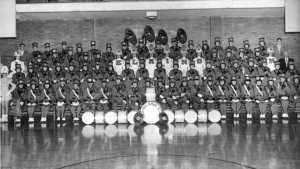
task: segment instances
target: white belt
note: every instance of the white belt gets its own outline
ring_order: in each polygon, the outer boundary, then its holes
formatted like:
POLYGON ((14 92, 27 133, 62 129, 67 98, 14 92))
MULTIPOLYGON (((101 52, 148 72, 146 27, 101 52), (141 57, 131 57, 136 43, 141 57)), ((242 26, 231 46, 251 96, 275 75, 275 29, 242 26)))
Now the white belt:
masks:
POLYGON ((62 106, 66 103, 63 102, 57 102, 57 106, 62 106))
POLYGON ((224 103, 228 101, 224 99, 219 99, 218 101, 224 103))
POLYGON ((49 102, 43 102, 43 105, 49 105, 51 103, 49 102))
POLYGON ((271 98, 270 100, 271 102, 275 102, 275 98, 271 98))
POLYGON ((254 100, 248 99, 244 100, 247 102, 252 102, 254 100))
POLYGON ((286 96, 282 96, 281 99, 284 100, 288 100, 288 97, 286 96))
POLYGON ((234 99, 231 101, 235 103, 239 102, 239 99, 234 99))
POLYGON ((214 103, 214 100, 207 100, 207 103, 214 103))
POLYGON ((79 104, 78 100, 77 102, 72 102, 72 106, 78 106, 79 104))

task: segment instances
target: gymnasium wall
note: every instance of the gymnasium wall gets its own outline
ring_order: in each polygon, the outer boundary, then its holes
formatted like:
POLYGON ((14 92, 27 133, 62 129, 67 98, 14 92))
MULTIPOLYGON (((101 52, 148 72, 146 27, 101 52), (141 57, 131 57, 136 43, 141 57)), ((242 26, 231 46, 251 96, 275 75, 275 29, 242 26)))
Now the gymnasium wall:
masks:
MULTIPOLYGON (((36 40, 41 45, 46 42, 51 42, 52 47, 59 47, 62 40, 68 41, 70 45, 75 45, 77 41, 83 43, 84 48, 88 48, 90 40, 96 40, 98 48, 104 49, 106 42, 111 42, 114 47, 119 47, 120 42, 124 36, 124 29, 128 27, 133 29, 139 37, 142 34, 144 26, 147 24, 151 25, 156 31, 161 28, 166 29, 170 37, 174 37, 176 33, 177 28, 182 27, 187 31, 188 37, 196 42, 206 39, 212 42, 215 36, 219 36, 223 38, 223 44, 225 44, 228 37, 233 36, 235 39, 235 45, 239 47, 243 39, 249 39, 252 47, 257 46, 257 37, 265 37, 268 45, 275 41, 277 37, 282 37, 292 56, 296 57, 296 64, 300 67, 300 60, 299 58, 300 50, 299 46, 300 42, 300 33, 284 33, 284 17, 238 17, 216 16, 186 17, 177 18, 169 17, 165 17, 154 21, 146 19, 142 16, 128 15, 121 15, 113 17, 107 16, 83 15, 80 18, 79 14, 74 15, 70 14, 65 15, 61 14, 50 17, 39 17, 38 12, 33 15, 29 16, 19 16, 17 20, 17 39, 0 39, 0 48, 1 62, 5 64, 10 60, 17 43, 21 41, 25 42, 27 51, 31 49, 31 43, 36 40)), ((41 13, 41 16, 46 15, 41 13)))

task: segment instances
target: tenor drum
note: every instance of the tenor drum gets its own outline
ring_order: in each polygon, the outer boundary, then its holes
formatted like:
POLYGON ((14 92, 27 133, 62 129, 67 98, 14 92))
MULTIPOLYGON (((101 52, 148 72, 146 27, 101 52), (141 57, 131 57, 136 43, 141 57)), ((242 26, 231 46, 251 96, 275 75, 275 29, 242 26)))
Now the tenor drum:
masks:
POLYGON ((197 114, 194 110, 190 109, 186 111, 188 112, 185 113, 185 117, 184 117, 186 122, 189 123, 195 123, 197 120, 197 114))
POLYGON ((175 122, 178 123, 183 123, 185 118, 184 111, 182 110, 175 110, 175 122))
POLYGON ((164 110, 164 111, 166 114, 168 118, 168 124, 172 123, 173 121, 174 123, 175 117, 174 112, 172 110, 168 109, 164 110))
POLYGON ((208 120, 213 123, 216 123, 220 121, 221 119, 221 113, 217 110, 211 110, 208 114, 208 120))
POLYGON ((110 124, 115 124, 116 123, 118 119, 117 114, 115 111, 108 111, 105 115, 104 117, 105 123, 110 124))
POLYGON ((145 93, 146 97, 146 101, 149 102, 155 102, 155 96, 156 96, 155 92, 155 88, 147 88, 146 91, 146 95, 145 93))
POLYGON ((139 112, 137 110, 133 110, 129 112, 127 116, 127 121, 131 124, 135 124, 135 119, 134 121, 135 115, 139 112))
POLYGON ((201 110, 199 110, 198 113, 198 122, 207 122, 207 111, 203 109, 201 110))
POLYGON ((121 110, 122 111, 118 111, 118 115, 117 119, 119 120, 117 120, 118 122, 119 123, 127 123, 127 111, 121 110))
POLYGON ((104 124, 104 112, 102 111, 96 111, 95 114, 95 123, 98 124, 104 124))
POLYGON ((160 104, 156 102, 148 102, 144 104, 141 109, 141 113, 143 114, 143 118, 144 122, 146 122, 148 124, 154 124, 158 122, 159 122, 159 115, 161 112, 162 111, 161 108, 160 104))
POLYGON ((87 125, 89 125, 93 123, 95 118, 94 115, 94 113, 90 111, 86 111, 88 112, 83 113, 82 118, 82 122, 87 125))

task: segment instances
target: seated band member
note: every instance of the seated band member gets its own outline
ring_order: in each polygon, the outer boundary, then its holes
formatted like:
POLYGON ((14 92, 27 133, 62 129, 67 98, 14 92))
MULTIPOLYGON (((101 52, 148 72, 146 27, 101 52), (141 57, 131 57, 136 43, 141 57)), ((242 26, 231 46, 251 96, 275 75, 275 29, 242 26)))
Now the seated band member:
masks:
POLYGON ((70 110, 72 114, 73 120, 74 120, 78 121, 80 116, 81 116, 81 105, 83 98, 83 92, 81 87, 80 80, 75 78, 71 82, 70 80, 69 87, 70 88, 69 99, 68 97, 69 101, 68 101, 70 104, 70 110))
POLYGON ((56 103, 55 99, 56 93, 53 86, 52 85, 50 80, 46 79, 47 80, 42 81, 42 94, 41 98, 42 102, 42 107, 41 109, 43 122, 47 117, 48 115, 53 117, 52 118, 53 120, 55 117, 55 113, 54 115, 55 108, 54 104, 56 103))
POLYGON ((248 118, 252 117, 253 107, 253 102, 255 97, 254 92, 253 85, 251 81, 251 78, 249 76, 245 76, 244 78, 244 82, 242 86, 241 87, 241 93, 242 99, 245 103, 246 108, 247 112, 247 118, 248 118))
POLYGON ((66 83, 65 79, 63 78, 62 77, 56 85, 55 83, 56 95, 56 105, 57 103, 56 110, 56 116, 58 121, 63 120, 65 120, 65 109, 68 104, 69 99, 69 94, 70 92, 69 87, 66 83))
POLYGON ((266 111, 269 99, 269 97, 266 89, 262 82, 263 81, 259 78, 256 79, 256 85, 255 83, 254 90, 255 100, 259 107, 260 115, 261 118, 265 118, 266 111))
POLYGON ((237 78, 233 76, 231 79, 230 85, 229 88, 229 93, 231 101, 231 105, 233 110, 234 116, 236 118, 240 117, 239 116, 241 104, 240 100, 241 98, 242 93, 241 92, 241 88, 238 82, 237 83, 237 78))
POLYGON ((284 73, 281 73, 279 76, 279 82, 277 84, 277 89, 279 97, 281 101, 282 109, 283 107, 282 117, 287 117, 288 115, 288 106, 291 95, 291 89, 288 83, 284 73))
POLYGON ((220 111, 223 118, 225 117, 226 112, 227 104, 229 97, 229 90, 228 86, 226 82, 226 78, 224 76, 220 76, 218 79, 218 83, 216 89, 216 96, 218 99, 220 106, 220 111))
POLYGON ((203 86, 205 86, 203 90, 203 93, 204 99, 206 102, 206 109, 209 111, 216 108, 215 106, 216 92, 216 88, 214 83, 213 78, 212 76, 208 76, 206 80, 206 84, 203 86))
MULTIPOLYGON (((39 86, 37 81, 32 80, 29 85, 30 87, 28 93, 28 100, 27 104, 28 108, 29 121, 33 121, 33 119, 35 115, 36 112, 40 112, 41 110, 40 104, 42 100, 42 92, 40 87, 39 86)), ((43 118, 43 121, 47 120, 43 118)))
POLYGON ((27 87, 23 80, 19 80, 21 81, 18 81, 16 87, 12 92, 12 98, 9 104, 9 106, 13 106, 11 110, 14 110, 14 113, 13 111, 9 111, 8 113, 9 119, 11 118, 20 117, 24 115, 27 115, 27 111, 28 91, 27 87))

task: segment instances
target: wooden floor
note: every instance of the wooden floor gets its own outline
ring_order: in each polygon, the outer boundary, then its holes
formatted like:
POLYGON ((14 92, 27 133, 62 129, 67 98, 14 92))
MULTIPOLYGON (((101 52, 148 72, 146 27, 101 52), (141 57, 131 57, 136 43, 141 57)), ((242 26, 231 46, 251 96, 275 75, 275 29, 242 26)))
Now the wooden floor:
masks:
POLYGON ((154 125, 139 126, 115 125, 104 126, 102 125, 91 126, 77 125, 63 125, 59 126, 52 124, 47 126, 41 125, 17 126, 13 128, 7 126, 7 124, 2 124, 1 129, 1 169, 58 169, 62 168, 69 169, 183 169, 295 169, 300 168, 300 124, 227 124, 198 124, 158 126, 154 125))

